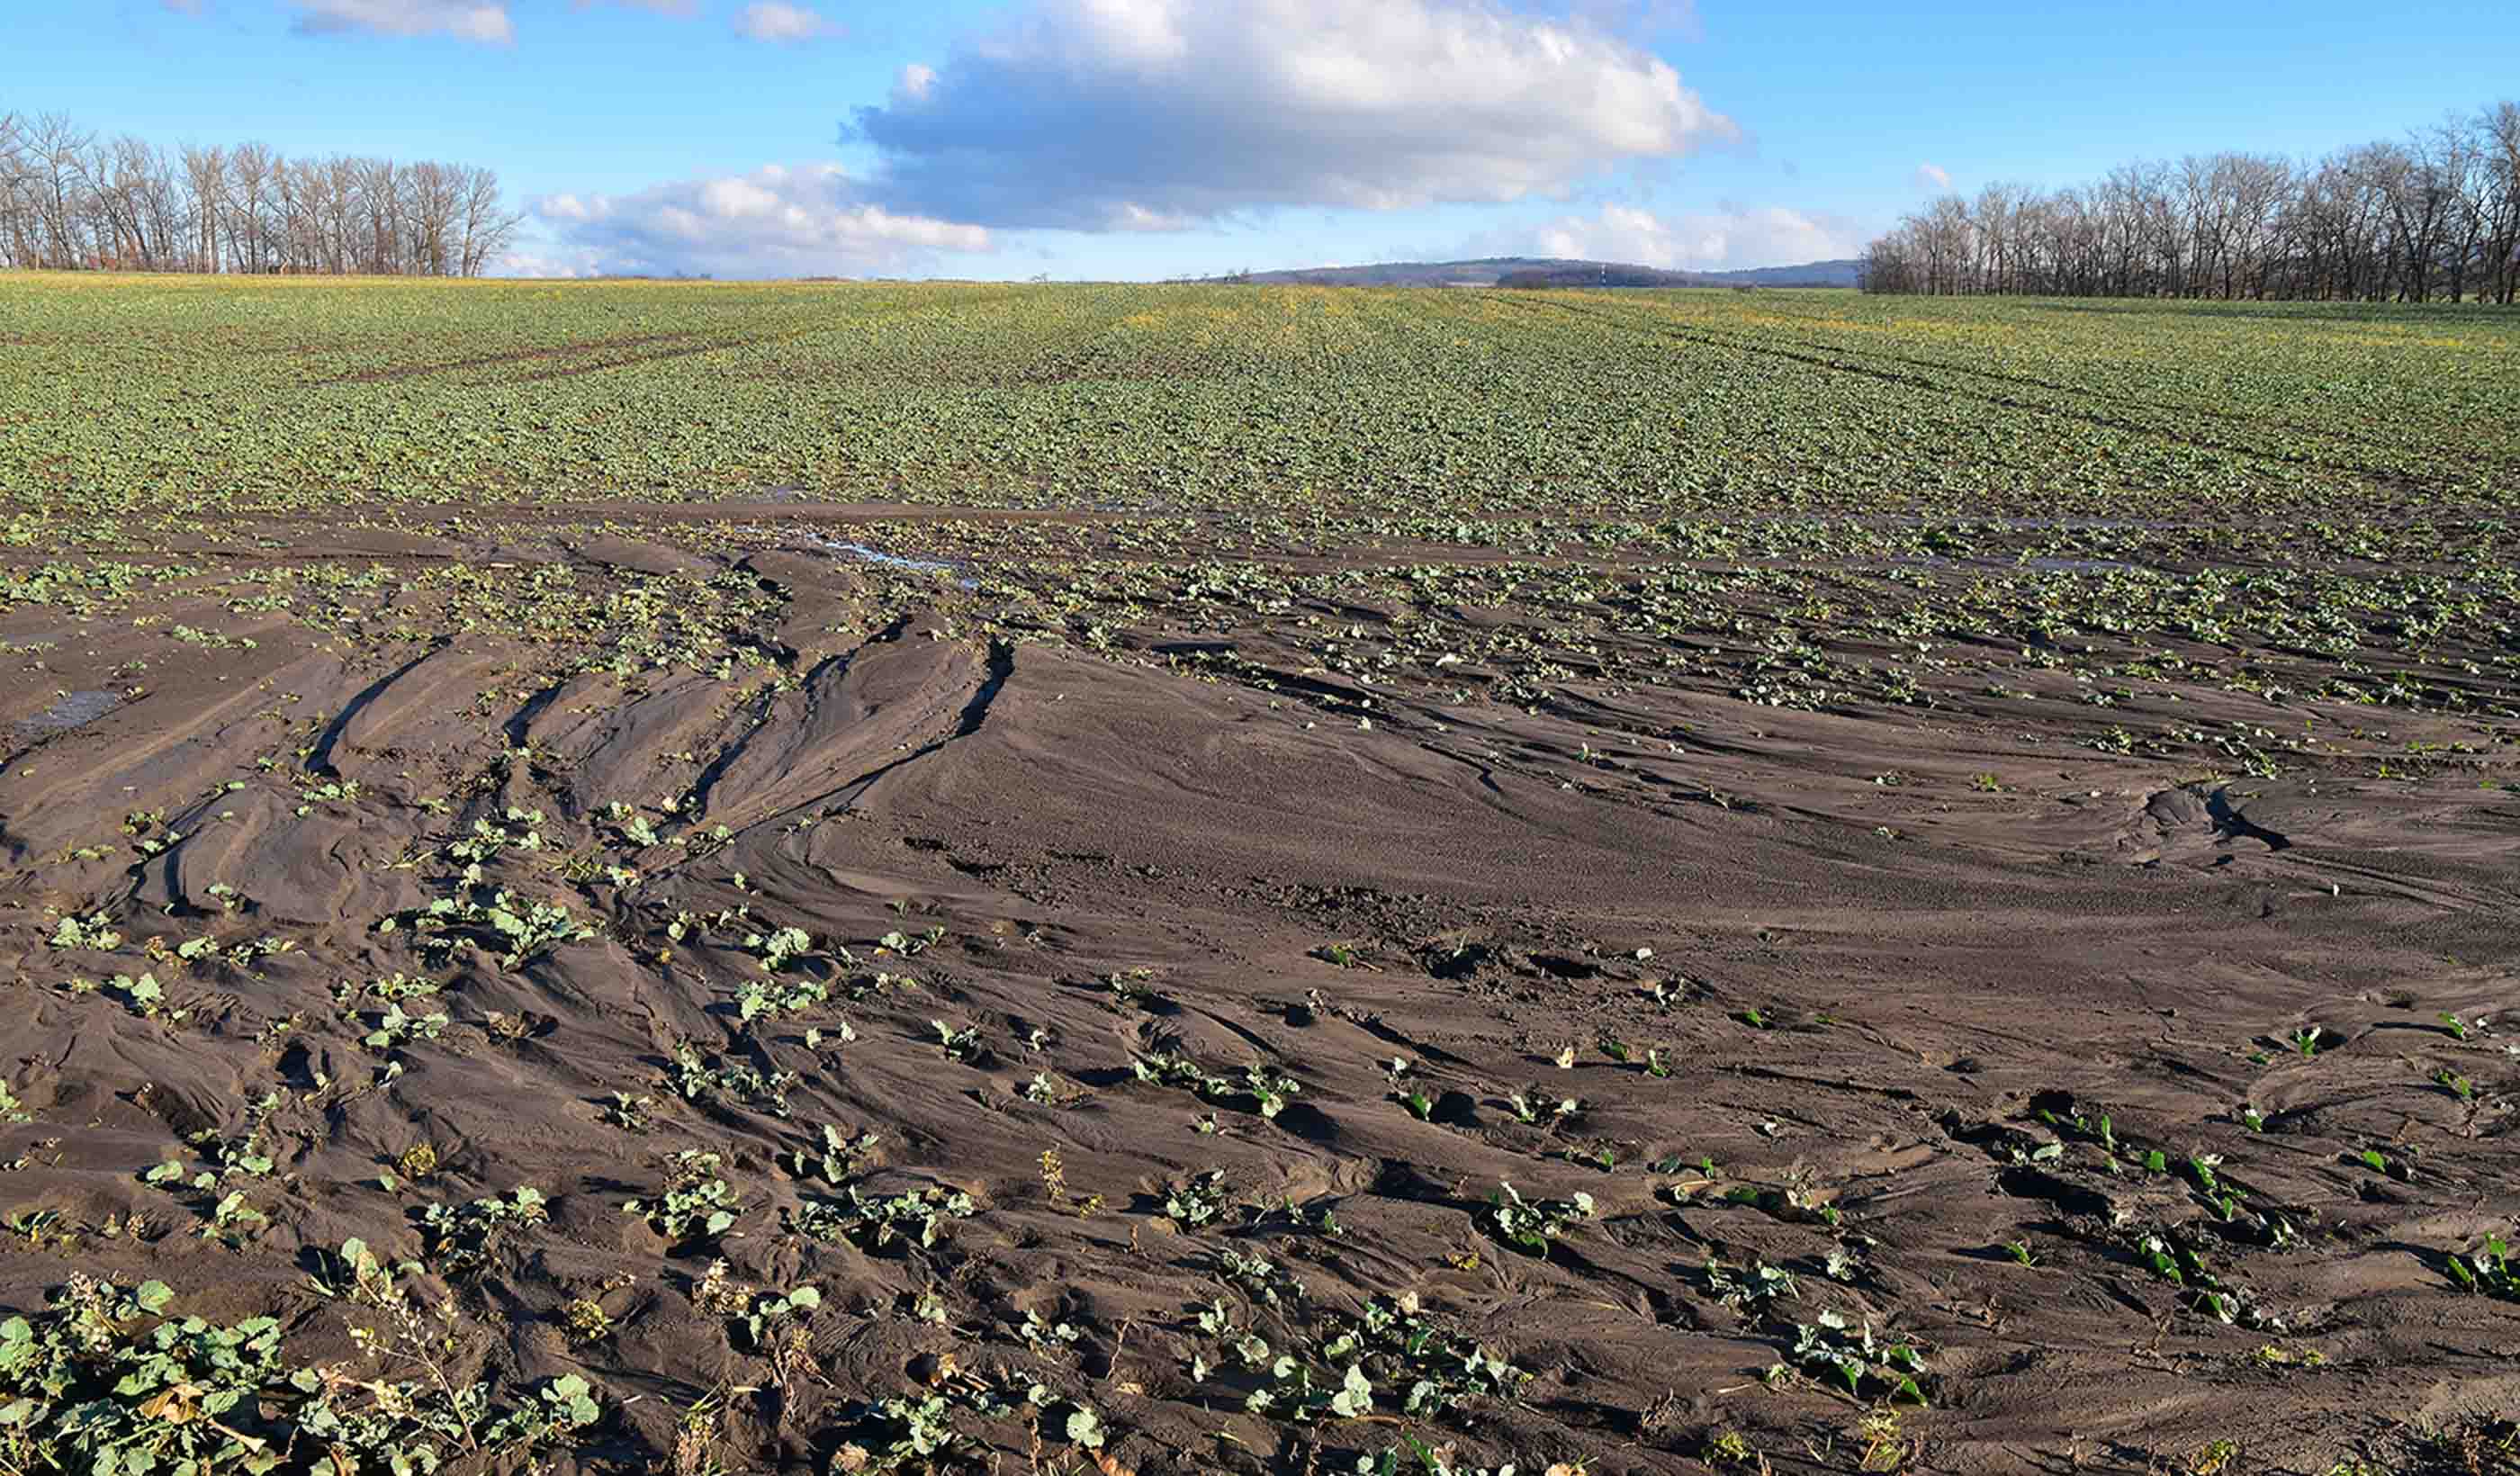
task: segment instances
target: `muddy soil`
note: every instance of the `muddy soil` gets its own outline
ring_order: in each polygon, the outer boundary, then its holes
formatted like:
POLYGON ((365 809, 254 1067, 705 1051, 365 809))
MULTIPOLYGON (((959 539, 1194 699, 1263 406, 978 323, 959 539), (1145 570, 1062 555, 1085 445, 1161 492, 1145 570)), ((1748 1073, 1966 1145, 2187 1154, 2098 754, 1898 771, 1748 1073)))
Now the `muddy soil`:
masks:
MULTIPOLYGON (((292 527, 286 548, 201 558, 77 606, 13 603, 0 705, 0 1073, 25 1119, 0 1130, 0 1310, 32 1311, 70 1274, 163 1280, 203 1317, 278 1316, 303 1359, 351 1359, 342 1310, 308 1283, 356 1235, 462 1312, 466 1361, 501 1390, 580 1372, 607 1410, 564 1468, 659 1469, 696 1402, 728 1469, 820 1471, 871 1438, 866 1404, 916 1390, 946 1394, 970 1470, 1086 1461, 1057 1410, 1099 1410, 1110 1462, 1138 1473, 1343 1471, 1414 1438, 1473 1463, 1583 1461, 1596 1474, 1739 1469, 2007 1471, 2188 1469, 2227 1440, 2255 1471, 2410 1469, 2520 1409, 2520 1305, 2461 1290, 2450 1262, 2513 1228, 2520 819, 2509 746, 2411 780, 2314 757, 2266 779, 2107 751, 2120 712, 2063 701, 1994 713, 1961 685, 1919 706, 1794 711, 1693 681, 1563 679, 1545 699, 1498 698, 1456 670, 1342 673, 1296 638, 1327 620, 1372 641, 1394 612, 1321 602, 1188 623, 1151 596, 1085 642, 1012 613, 1003 584, 855 558, 845 512, 756 543, 618 508, 611 528, 458 534, 292 527), (1340 1327, 1405 1296, 1443 1349, 1476 1345, 1512 1366, 1495 1390, 1408 1409, 1413 1375, 1385 1357, 1366 1418, 1313 1409, 1267 1365, 1286 1354, 1337 1391, 1340 1327), (721 1308, 723 1285, 820 1289, 803 1363, 774 1369, 721 1308), (685 1149, 713 1153, 737 1215, 723 1232, 671 1238, 624 1203, 655 1199, 685 1149), (452 1256, 427 1213, 527 1186, 549 1219, 452 1256), (427 571, 467 570, 493 591, 565 575, 565 618, 441 600, 427 571), (1859 1363, 1855 1383, 1806 1350, 1825 1312, 1916 1359, 1859 1363), (968 1209, 888 1235, 850 1207, 906 1195, 968 1209), (1496 1207, 1506 1196, 1564 1204, 1554 1234, 1517 1244, 1496 1207), (605 643, 633 607, 688 623, 652 648, 605 643), (270 1167, 190 1186, 241 1146, 270 1167), (215 1201, 237 1187, 260 1222, 222 1228, 215 1201), (1048 1391, 1038 1454, 1021 1398, 1048 1391), (582 1298, 610 1330, 571 1336, 582 1298)), ((2167 679, 2186 720, 2346 732, 2371 715, 2167 679)), ((2478 738, 2476 721, 2392 713, 2361 754, 2478 738)), ((1506 605, 1436 612, 1442 630, 1549 634, 1548 612, 1506 605)))

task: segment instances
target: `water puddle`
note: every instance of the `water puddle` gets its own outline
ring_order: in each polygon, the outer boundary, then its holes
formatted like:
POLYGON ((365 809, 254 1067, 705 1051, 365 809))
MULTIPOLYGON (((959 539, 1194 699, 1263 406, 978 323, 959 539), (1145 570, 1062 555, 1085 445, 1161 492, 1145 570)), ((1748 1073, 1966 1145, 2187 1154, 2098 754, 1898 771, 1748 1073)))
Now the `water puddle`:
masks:
POLYGON ((816 547, 876 565, 915 572, 957 574, 955 582, 962 590, 977 589, 977 580, 968 576, 965 565, 954 560, 923 559, 888 553, 859 543, 816 538, 810 540, 816 547))
POLYGON ((2147 566, 2125 560, 2056 557, 2031 557, 2017 559, 2009 566, 2044 572, 2095 573, 2144 570, 2147 566))
MULTIPOLYGON (((1978 516, 1924 514, 1769 514, 1736 519, 1741 522, 1822 527, 1842 526, 1872 528, 1950 528, 1965 531, 2183 531, 2193 527, 2217 525, 2182 520, 2123 518, 2092 516, 1978 516)), ((1706 518, 1677 518, 1681 522, 1717 522, 1706 518)))
POLYGON ((119 703, 116 695, 110 691, 92 690, 71 693, 62 697, 40 714, 22 720, 15 725, 15 737, 22 740, 35 739, 82 727, 102 717, 119 703))
POLYGON ((1888 567, 1977 570, 1993 573, 2010 571, 2040 573, 2105 574, 2121 572, 2169 574, 2166 570, 2129 560, 2046 556, 1958 559, 1929 555, 1896 557, 1888 561, 1888 567))

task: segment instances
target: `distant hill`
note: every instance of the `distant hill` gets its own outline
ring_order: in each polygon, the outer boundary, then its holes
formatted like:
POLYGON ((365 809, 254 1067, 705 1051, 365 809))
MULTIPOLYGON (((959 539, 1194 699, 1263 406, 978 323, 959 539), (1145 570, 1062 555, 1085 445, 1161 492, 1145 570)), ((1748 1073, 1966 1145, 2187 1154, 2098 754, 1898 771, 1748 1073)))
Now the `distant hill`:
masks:
POLYGON ((1858 286, 1863 262, 1854 258, 1842 258, 1786 266, 1734 270, 1710 274, 1714 281, 1726 285, 1777 287, 1829 287, 1852 288, 1858 286))
POLYGON ((1408 262, 1259 272, 1238 275, 1234 280, 1256 283, 1370 287, 1615 287, 1638 288, 1715 287, 1854 287, 1860 262, 1846 258, 1790 266, 1707 272, 1674 271, 1639 265, 1559 258, 1495 257, 1444 262, 1408 262))

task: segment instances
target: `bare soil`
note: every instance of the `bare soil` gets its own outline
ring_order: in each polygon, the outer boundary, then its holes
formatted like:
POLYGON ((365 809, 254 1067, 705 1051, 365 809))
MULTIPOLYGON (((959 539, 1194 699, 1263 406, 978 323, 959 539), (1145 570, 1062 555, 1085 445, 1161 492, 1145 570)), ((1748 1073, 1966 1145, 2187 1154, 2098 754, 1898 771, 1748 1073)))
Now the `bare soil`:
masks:
MULTIPOLYGON (((361 644, 176 581, 109 617, 19 605, 0 624, 21 656, 0 685, 0 1072, 32 1119, 0 1132, 0 1212, 54 1211, 72 1235, 0 1241, 0 1309, 32 1309, 69 1273, 164 1279, 205 1316, 276 1312, 308 1356, 346 1355, 338 1313, 304 1289, 317 1254, 355 1234, 394 1258, 423 1256, 422 1206, 539 1186, 553 1218, 444 1286, 476 1325, 472 1357, 501 1382, 584 1371, 608 1402, 584 1468, 660 1467, 680 1409, 719 1390, 721 1451, 737 1469, 825 1469, 868 1399, 995 1377, 1093 1404, 1136 1472, 1345 1470, 1409 1434, 1484 1460, 1575 1461, 1598 1473, 1696 1471, 1727 1431, 1778 1470, 1856 1469, 1871 1407, 1803 1371, 1767 1378, 1822 1308, 1922 1353, 1927 1407, 1898 1406, 1911 1469, 1958 1472, 2188 1470, 2225 1440, 2258 1472, 2409 1468, 2520 1409, 2520 1307, 2459 1290, 2446 1259, 2512 1226, 2514 1064, 2499 1036, 2445 1026, 2511 1008, 2520 930, 2520 796, 2461 772, 2412 783, 2310 768, 2273 780, 2215 778, 2093 750, 2106 709, 1791 711, 1688 687, 1569 683, 1551 704, 1462 703, 1320 668, 1273 616, 1178 629, 1155 603, 1102 653, 994 625, 990 596, 774 540, 748 550, 625 507, 602 536, 299 528, 216 567, 568 567, 593 590, 726 579, 761 600, 750 637, 787 689, 676 667, 567 672, 543 635, 404 608, 408 639, 361 644), (1279 1348, 1398 1293, 1533 1375, 1523 1394, 1442 1416, 1287 1421, 1243 1409, 1257 1380, 1192 1322, 1221 1295, 1279 1348), (490 934, 435 956, 409 918, 466 888, 449 845, 536 810, 546 847, 485 862, 485 883, 564 903, 597 933, 507 964, 490 934), (834 1191, 795 1166, 825 1126, 878 1135, 859 1186, 969 1194, 935 1243, 864 1248, 796 1233, 789 1213, 834 1191), (809 1377, 780 1390, 694 1291, 716 1257, 744 1284, 821 1287, 809 1377), (278 1167, 249 1187, 268 1223, 238 1247, 192 1233, 200 1209, 142 1173, 259 1122, 278 1167), (743 1213, 720 1243, 672 1245, 635 1214, 681 1148, 718 1151, 743 1213), (741 924, 669 925, 734 909, 816 943, 782 975, 824 986, 809 1008, 745 1021, 737 1001, 765 972, 741 924), (1140 1080, 1132 1061, 1166 1051, 1236 1081, 1263 1062, 1301 1083, 1285 1110, 1140 1080), (1597 1212, 1534 1255, 1491 1232, 1488 1203, 1504 1182, 1533 1199, 1591 1194, 1597 1212), (385 1006, 361 986, 399 973, 440 981, 441 1035, 366 1048, 385 1006), (795 1077, 783 1105, 681 1086, 687 1054, 795 1077), (1706 1267, 1788 1269, 1799 1293, 1760 1311, 1716 1296, 1706 1267), (1190 1229, 1163 1213, 1173 1185, 1222 1168, 1228 1209, 1190 1229), (1301 1286, 1274 1310, 1221 1269, 1225 1250, 1273 1260, 1301 1286), (151 970, 179 1021, 70 982, 151 970), (2193 1252, 2229 1301, 2157 1273, 2146 1237, 2193 1252), (53 947, 59 918, 106 914, 121 939, 112 951, 53 947), (562 1308, 589 1296, 619 1330, 572 1344, 562 1308), (1509 1098, 1532 1085, 1581 1112, 1524 1123, 1509 1098), (187 962, 173 950, 202 937, 286 950, 187 962), (1040 1354, 1019 1335, 1027 1312, 1078 1333, 1040 1354), (642 1131, 607 1116, 617 1093, 653 1098, 642 1131), (73 724, 45 714, 91 691, 118 699, 73 724), (609 803, 638 805, 657 843, 624 838, 609 803), (253 642, 168 649, 174 624, 253 642), (423 1142, 434 1172, 383 1181, 423 1142), (977 1038, 949 1054, 934 1020, 977 1038)), ((2198 685, 2182 694, 2198 722, 2372 721, 2198 685)), ((1024 1469, 1030 1438, 1020 1419, 968 1420, 975 1469, 1024 1469)), ((1454 610, 1461 627, 1548 629, 1541 610, 1454 610)), ((2390 745, 2450 728, 2397 714, 2390 745)), ((768 502, 720 514, 764 523, 796 511, 768 502)), ((889 513, 816 509, 817 528, 889 513)), ((1374 629, 1386 611, 1314 612, 1374 629)))

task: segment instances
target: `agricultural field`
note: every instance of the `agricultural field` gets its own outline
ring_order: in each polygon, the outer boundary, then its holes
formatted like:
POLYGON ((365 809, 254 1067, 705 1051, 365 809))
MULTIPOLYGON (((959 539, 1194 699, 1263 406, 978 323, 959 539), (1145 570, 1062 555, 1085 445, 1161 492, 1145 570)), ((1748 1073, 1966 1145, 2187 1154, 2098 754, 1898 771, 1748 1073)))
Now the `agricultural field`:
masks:
POLYGON ((2094 1472, 2336 1476, 2520 1471, 2520 317, 2490 308, 1882 298, 1828 291, 1524 292, 1173 287, 237 281, 6 275, 0 297, 0 1470, 1280 1473, 2094 1472))

